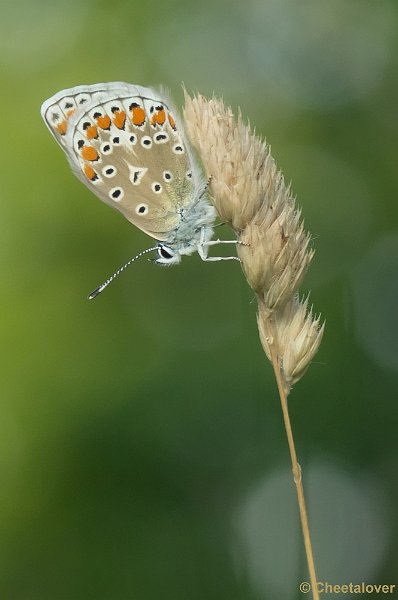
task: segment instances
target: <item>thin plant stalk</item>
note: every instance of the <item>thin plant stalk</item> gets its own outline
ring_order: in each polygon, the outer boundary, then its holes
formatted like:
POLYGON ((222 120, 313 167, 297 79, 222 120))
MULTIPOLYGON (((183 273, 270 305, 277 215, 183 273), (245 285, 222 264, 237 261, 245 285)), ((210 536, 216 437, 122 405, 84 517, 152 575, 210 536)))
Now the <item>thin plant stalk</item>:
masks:
POLYGON ((244 123, 240 111, 236 119, 232 110, 216 97, 208 99, 201 95, 191 98, 186 92, 185 117, 188 133, 201 158, 209 183, 209 191, 221 220, 231 226, 241 243, 237 249, 244 274, 258 301, 257 319, 260 339, 265 353, 273 367, 280 398, 295 483, 313 600, 319 600, 314 560, 302 481, 301 469, 297 459, 287 400, 290 390, 303 376, 317 351, 323 335, 324 325, 308 305, 308 298, 300 298, 298 290, 314 254, 310 234, 306 231, 290 187, 286 183, 271 154, 268 144, 257 136, 248 123, 244 123))
POLYGON ((274 341, 276 332, 270 321, 269 325, 270 329, 269 344, 271 358, 271 362, 275 377, 279 394, 287 438, 291 460, 293 477, 296 488, 299 511, 305 549, 310 581, 313 600, 319 600, 319 593, 317 587, 317 579, 307 512, 304 491, 302 483, 302 470, 298 461, 292 428, 290 418, 288 404, 288 395, 289 391, 284 383, 283 377, 281 371, 280 362, 274 341))

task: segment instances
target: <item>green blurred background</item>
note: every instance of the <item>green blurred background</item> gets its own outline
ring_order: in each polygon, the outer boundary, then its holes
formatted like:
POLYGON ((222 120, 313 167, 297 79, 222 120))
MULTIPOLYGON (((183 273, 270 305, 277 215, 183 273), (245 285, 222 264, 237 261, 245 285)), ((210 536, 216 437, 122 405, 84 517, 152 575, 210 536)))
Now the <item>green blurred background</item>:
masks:
POLYGON ((214 91, 243 113, 271 144, 275 158, 294 188, 317 251, 303 290, 328 322, 319 355, 291 396, 290 406, 307 493, 319 580, 340 584, 349 582, 398 583, 397 503, 398 263, 397 107, 398 5, 394 0, 285 0, 130 2, 24 0, 1 3, 0 48, 3 145, 1 149, 2 244, 2 390, 0 474, 0 600, 253 600, 302 598, 298 582, 308 579, 281 413, 271 372, 258 341, 254 300, 236 263, 203 264, 197 256, 185 260, 178 268, 160 269, 142 259, 93 303, 85 295, 134 254, 147 247, 149 239, 93 196, 71 173, 64 156, 49 134, 38 113, 42 101, 60 89, 80 84, 117 80, 168 87, 181 106, 181 84, 209 95, 214 91))

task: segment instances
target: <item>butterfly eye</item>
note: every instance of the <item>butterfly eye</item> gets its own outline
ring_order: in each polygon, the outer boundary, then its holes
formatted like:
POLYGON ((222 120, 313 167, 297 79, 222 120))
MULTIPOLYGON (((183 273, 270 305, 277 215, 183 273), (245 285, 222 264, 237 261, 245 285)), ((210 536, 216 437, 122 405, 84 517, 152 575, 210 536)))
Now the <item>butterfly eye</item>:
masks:
POLYGON ((170 260, 174 258, 174 255, 171 249, 163 245, 159 245, 158 248, 158 253, 161 258, 168 260, 170 260))

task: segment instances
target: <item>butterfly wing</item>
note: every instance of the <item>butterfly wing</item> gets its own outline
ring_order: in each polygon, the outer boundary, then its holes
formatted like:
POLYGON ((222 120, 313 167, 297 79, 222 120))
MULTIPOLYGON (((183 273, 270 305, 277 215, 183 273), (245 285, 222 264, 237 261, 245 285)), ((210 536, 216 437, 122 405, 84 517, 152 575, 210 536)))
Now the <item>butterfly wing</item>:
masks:
POLYGON ((167 240, 179 225, 182 210, 191 204, 202 184, 189 146, 182 130, 178 128, 173 112, 159 94, 151 89, 124 83, 110 83, 87 86, 80 86, 60 92, 45 102, 42 107, 42 115, 52 134, 66 153, 72 169, 76 176, 104 202, 120 211, 129 221, 157 240, 167 240))

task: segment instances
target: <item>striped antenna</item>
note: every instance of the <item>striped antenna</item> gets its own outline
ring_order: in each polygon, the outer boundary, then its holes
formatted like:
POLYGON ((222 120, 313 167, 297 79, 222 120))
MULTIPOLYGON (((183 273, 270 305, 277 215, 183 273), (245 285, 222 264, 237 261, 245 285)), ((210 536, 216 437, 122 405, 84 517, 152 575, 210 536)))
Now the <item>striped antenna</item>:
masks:
POLYGON ((150 252, 158 249, 158 245, 154 247, 150 248, 143 251, 131 259, 125 264, 121 267, 111 276, 103 283, 88 295, 88 300, 91 300, 97 297, 109 284, 129 266, 135 261, 139 258, 146 254, 150 252))

